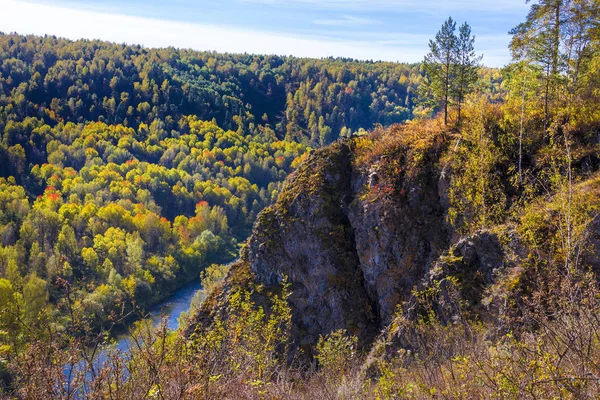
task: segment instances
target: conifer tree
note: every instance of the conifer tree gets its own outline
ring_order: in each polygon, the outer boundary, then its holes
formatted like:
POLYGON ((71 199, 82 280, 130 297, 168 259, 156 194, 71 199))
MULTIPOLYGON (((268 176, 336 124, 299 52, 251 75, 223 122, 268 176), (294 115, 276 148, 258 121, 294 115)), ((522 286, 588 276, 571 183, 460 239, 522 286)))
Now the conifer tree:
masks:
POLYGON ((455 70, 454 66, 457 38, 455 34, 456 24, 452 17, 449 17, 435 37, 435 40, 430 40, 429 44, 430 52, 426 55, 423 63, 423 67, 428 78, 428 82, 422 86, 421 94, 421 98, 425 99, 424 103, 429 105, 438 104, 444 109, 444 122, 447 126, 448 120, 448 109, 451 93, 451 84, 454 77, 455 70))
POLYGON ((459 29, 459 34, 456 39, 455 54, 455 63, 456 75, 452 87, 453 96, 458 108, 458 118, 459 124, 461 117, 461 107, 467 94, 471 92, 478 79, 478 69, 482 56, 477 56, 474 49, 475 37, 471 35, 471 27, 465 22, 459 29))
POLYGON ((527 58, 543 68, 545 81, 544 98, 544 126, 548 128, 551 109, 552 97, 555 92, 559 71, 560 30, 562 21, 561 12, 564 0, 541 0, 533 3, 528 15, 526 21, 520 24, 509 32, 513 37, 510 45, 514 58, 518 60, 527 58))
POLYGON ((510 32, 513 36, 511 47, 515 61, 524 61, 544 71, 542 81, 544 88, 543 101, 544 123, 545 132, 552 126, 554 122, 564 123, 577 107, 579 111, 584 103, 588 103, 594 84, 585 78, 597 75, 597 68, 594 61, 597 50, 600 10, 600 3, 596 0, 538 0, 533 2, 526 21, 520 24, 510 32), (561 122, 555 118, 561 114, 561 122))

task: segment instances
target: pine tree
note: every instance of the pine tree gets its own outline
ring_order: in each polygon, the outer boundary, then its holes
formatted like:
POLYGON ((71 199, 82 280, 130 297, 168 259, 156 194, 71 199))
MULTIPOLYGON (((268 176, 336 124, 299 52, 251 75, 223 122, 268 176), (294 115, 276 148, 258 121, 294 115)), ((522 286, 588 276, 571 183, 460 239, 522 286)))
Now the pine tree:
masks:
POLYGON ((564 11, 563 0, 540 0, 533 4, 525 21, 510 31, 513 36, 510 47, 513 53, 513 57, 518 60, 527 59, 543 68, 545 73, 544 108, 544 123, 546 129, 549 125, 553 98, 556 93, 557 82, 559 78, 560 58, 561 24, 565 21, 562 14, 564 11))
POLYGON ((421 93, 422 102, 429 105, 437 104, 442 106, 444 110, 444 122, 447 126, 448 120, 448 109, 451 92, 451 84, 454 77, 455 69, 454 65, 456 49, 457 38, 455 34, 456 24, 450 16, 435 37, 435 40, 430 40, 429 44, 430 52, 424 57, 423 68, 428 78, 428 82, 424 84, 421 93))
POLYGON ((471 27, 465 22, 459 29, 459 35, 456 41, 455 52, 456 64, 455 62, 456 76, 452 86, 452 94, 458 108, 458 121, 460 124, 461 114, 461 107, 467 94, 471 92, 478 78, 479 63, 483 57, 475 55, 474 45, 475 37, 471 35, 471 27))
POLYGON ((600 2, 596 0, 536 0, 532 5, 526 21, 520 24, 510 32, 513 36, 511 47, 515 61, 524 61, 544 70, 543 81, 544 89, 543 102, 545 131, 550 127, 558 115, 562 115, 561 123, 567 120, 577 107, 589 101, 591 87, 585 77, 596 74, 593 60, 597 51, 600 10, 600 2))

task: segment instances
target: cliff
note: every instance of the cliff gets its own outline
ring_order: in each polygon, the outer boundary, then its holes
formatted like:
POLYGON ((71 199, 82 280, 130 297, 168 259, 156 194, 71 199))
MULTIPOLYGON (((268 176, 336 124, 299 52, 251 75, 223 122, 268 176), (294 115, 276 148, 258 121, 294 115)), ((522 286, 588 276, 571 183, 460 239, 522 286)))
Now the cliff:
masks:
MULTIPOLYGON (((241 287, 250 288, 257 304, 268 307, 267 294, 278 291, 284 280, 290 284, 293 346, 310 351, 321 336, 342 328, 359 338, 359 345, 369 347, 382 332, 392 338, 393 348, 410 347, 397 329, 398 318, 414 320, 432 311, 442 323, 451 323, 464 310, 477 320, 492 322, 498 331, 506 331, 518 317, 511 309, 511 304, 522 302, 533 292, 532 278, 539 270, 524 267, 524 262, 533 250, 523 220, 534 218, 547 237, 551 226, 553 200, 543 196, 528 209, 522 210, 517 218, 469 233, 461 233, 448 222, 452 174, 462 173, 453 169, 451 155, 457 142, 452 133, 428 123, 394 127, 373 132, 368 136, 342 140, 322 149, 315 150, 287 181, 276 203, 264 210, 258 217, 247 245, 223 286, 209 298, 196 320, 207 326, 217 312, 226 316, 225 300, 232 290, 241 287)), ((599 264, 594 240, 585 260, 592 266, 599 264)), ((598 191, 597 179, 590 179, 584 192, 598 191)))

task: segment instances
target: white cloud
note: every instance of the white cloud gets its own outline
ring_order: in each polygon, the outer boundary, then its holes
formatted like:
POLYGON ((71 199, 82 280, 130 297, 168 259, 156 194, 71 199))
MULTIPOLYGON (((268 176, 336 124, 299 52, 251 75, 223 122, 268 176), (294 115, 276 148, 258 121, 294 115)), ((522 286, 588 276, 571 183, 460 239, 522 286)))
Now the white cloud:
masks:
MULTIPOLYGON (((344 38, 335 38, 331 35, 321 36, 286 34, 259 30, 204 24, 197 24, 125 15, 94 10, 69 8, 65 6, 36 4, 20 0, 0 0, 0 31, 42 35, 47 34, 74 39, 101 39, 119 43, 140 44, 149 47, 169 47, 190 48, 198 50, 215 50, 221 52, 292 55, 300 57, 350 57, 358 59, 410 62, 419 62, 423 57, 426 50, 427 37, 413 34, 394 34, 392 39, 388 34, 385 41, 379 36, 366 33, 344 38)), ((502 65, 506 60, 496 53, 493 57, 484 59, 485 63, 491 66, 502 65)), ((343 21, 353 21, 352 17, 344 17, 343 21)), ((292 0, 309 2, 314 0, 292 0)), ((362 0, 349 0, 357 3, 362 0)))
POLYGON ((195 24, 77 9, 51 5, 44 5, 15 0, 0 0, 0 30, 7 32, 14 31, 23 34, 49 34, 72 39, 99 39, 122 43, 137 44, 152 47, 166 47, 171 46, 201 50, 214 50, 223 52, 292 55, 302 57, 351 57, 361 59, 414 62, 419 61, 424 53, 416 49, 391 48, 370 42, 339 40, 327 38, 281 34, 271 32, 203 24, 195 24))
POLYGON ((316 9, 341 10, 382 10, 402 12, 405 11, 415 12, 432 11, 486 11, 488 12, 499 11, 505 12, 513 10, 521 11, 530 8, 526 4, 525 0, 504 0, 500 1, 492 0, 456 0, 452 1, 446 0, 237 0, 241 2, 271 5, 286 7, 310 7, 316 9))
POLYGON ((352 16, 348 15, 345 15, 338 18, 330 19, 318 19, 313 21, 313 23, 318 25, 333 26, 361 26, 370 25, 376 23, 376 21, 371 19, 352 16))

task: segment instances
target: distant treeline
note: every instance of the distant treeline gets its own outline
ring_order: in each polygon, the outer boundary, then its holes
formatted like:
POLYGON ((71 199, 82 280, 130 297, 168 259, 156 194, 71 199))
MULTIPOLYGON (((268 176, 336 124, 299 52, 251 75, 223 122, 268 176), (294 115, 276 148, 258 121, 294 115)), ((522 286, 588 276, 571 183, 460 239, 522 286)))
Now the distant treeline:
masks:
MULTIPOLYGON (((0 130, 7 119, 20 120, 28 116, 42 119, 48 123, 97 121, 134 127, 160 119, 164 121, 168 130, 176 128, 177 121, 184 115, 194 115, 203 120, 213 120, 224 129, 253 128, 259 125, 269 125, 280 138, 299 141, 312 146, 327 144, 344 134, 369 128, 376 124, 387 125, 412 119, 416 106, 417 89, 425 76, 420 64, 403 64, 376 62, 362 62, 346 59, 302 59, 290 57, 222 54, 170 48, 155 49, 89 40, 72 41, 53 37, 11 35, 0 35, 0 130)), ((500 71, 488 70, 486 79, 491 92, 497 91, 501 80, 500 71)))

